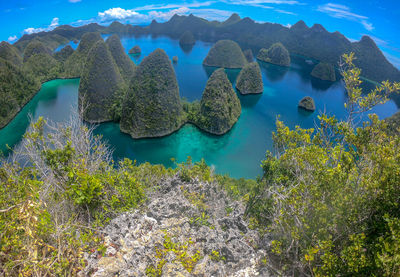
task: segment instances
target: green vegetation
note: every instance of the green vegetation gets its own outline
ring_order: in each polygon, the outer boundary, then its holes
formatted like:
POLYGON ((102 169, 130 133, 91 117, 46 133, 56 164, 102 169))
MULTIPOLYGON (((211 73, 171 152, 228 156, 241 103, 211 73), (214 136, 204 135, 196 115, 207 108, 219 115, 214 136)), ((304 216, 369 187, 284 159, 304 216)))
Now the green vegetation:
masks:
POLYGON ((214 44, 210 50, 207 56, 203 61, 203 65, 210 66, 226 68, 240 68, 244 67, 247 62, 245 57, 240 47, 236 42, 229 40, 221 40, 214 44))
POLYGON ((189 31, 185 31, 182 35, 179 40, 179 43, 182 45, 194 45, 196 42, 195 38, 191 32, 189 31))
POLYGON ((25 62, 32 56, 40 54, 46 54, 51 55, 51 50, 39 41, 35 40, 33 40, 26 46, 23 57, 24 62, 25 62))
POLYGON ((59 61, 61 62, 65 62, 74 52, 74 49, 69 45, 67 45, 59 51, 54 54, 54 58, 59 61))
POLYGON ((0 58, 0 128, 4 127, 19 111, 34 95, 41 85, 32 75, 25 72, 20 68, 10 62, 0 58))
POLYGON ((264 48, 262 48, 259 52, 256 59, 266 62, 282 66, 290 66, 290 56, 288 50, 280 43, 274 43, 268 50, 264 48))
POLYGON ((157 137, 167 135, 179 129, 186 120, 180 100, 178 84, 176 79, 175 72, 169 59, 163 49, 157 49, 144 59, 137 68, 122 108, 121 120, 120 125, 121 131, 128 133, 134 138, 151 137, 157 137))
POLYGON ((22 64, 22 58, 17 48, 7 42, 3 41, 0 44, 0 58, 1 58, 17 66, 21 66, 22 64))
POLYGON ((357 128, 353 125, 359 114, 370 110, 374 105, 387 101, 389 93, 400 90, 400 83, 392 84, 386 82, 364 97, 360 88, 360 70, 354 67, 352 54, 342 57, 347 64, 343 76, 349 97, 347 107, 349 116, 347 121, 340 121, 335 118, 324 115, 319 116, 321 126, 316 129, 300 129, 291 130, 281 122, 277 120, 277 131, 273 134, 276 151, 276 156, 269 152, 262 164, 264 174, 262 179, 249 195, 247 207, 248 214, 259 229, 273 239, 270 249, 270 259, 280 264, 280 274, 320 276, 398 276, 400 272, 399 252, 400 242, 400 212, 398 202, 400 195, 400 158, 399 154, 400 140, 398 136, 387 135, 387 124, 375 115, 370 115, 368 122, 357 128))
POLYGON ((0 272, 6 276, 73 276, 85 266, 84 253, 97 252, 99 256, 104 254, 103 238, 97 229, 118 213, 137 207, 145 198, 144 193, 145 183, 141 181, 141 174, 146 173, 152 166, 137 167, 129 161, 122 161, 117 170, 109 159, 110 151, 77 117, 67 124, 49 127, 47 123, 42 119, 32 125, 30 132, 26 134, 23 150, 16 159, 22 159, 30 162, 30 167, 21 168, 17 163, 8 163, 4 161, 0 169, 0 261, 0 272), (53 130, 44 134, 45 130, 53 130))
POLYGON ((86 62, 86 58, 94 44, 99 41, 103 41, 102 37, 101 37, 100 33, 94 32, 94 33, 90 32, 84 34, 81 38, 80 42, 76 51, 69 57, 65 63, 65 70, 66 76, 71 77, 80 77, 82 73, 82 70, 86 62))
POLYGON ((141 52, 141 50, 140 46, 137 45, 135 46, 129 50, 129 54, 139 55, 141 52))
POLYGON ((236 87, 241 94, 255 94, 262 93, 263 91, 263 84, 261 72, 260 68, 257 62, 253 62, 248 64, 241 70, 239 75, 238 75, 236 83, 236 87))
POLYGON ((392 116, 386 119, 385 121, 387 122, 389 131, 391 134, 395 134, 400 135, 400 112, 397 112, 392 116))
POLYGON ((197 126, 202 129, 213 134, 221 135, 229 131, 237 121, 241 113, 241 104, 226 75, 225 71, 222 68, 217 70, 212 74, 207 82, 206 87, 203 93, 197 117, 193 118, 192 119, 197 126))
POLYGON ((135 68, 135 64, 133 62, 125 52, 125 50, 122 45, 118 36, 117 35, 113 35, 107 39, 106 43, 112 56, 118 67, 121 74, 121 75, 128 84, 133 76, 135 68))
POLYGON ((316 65, 312 71, 311 74, 313 77, 318 78, 322 80, 332 81, 332 82, 336 81, 336 78, 335 69, 332 64, 324 63, 320 63, 316 65))
POLYGON ((302 98, 299 102, 298 106, 303 109, 310 111, 315 111, 316 107, 315 108, 315 103, 312 97, 308 96, 302 98))
POLYGON ((243 51, 243 55, 244 54, 247 61, 248 62, 250 63, 254 61, 254 58, 253 53, 251 49, 245 49, 247 50, 243 51))
POLYGON ((85 66, 83 70, 79 88, 79 105, 85 120, 89 122, 102 122, 111 120, 115 118, 114 112, 110 110, 117 98, 117 94, 124 94, 125 85, 113 58, 105 43, 101 40, 96 43, 89 52, 85 66))

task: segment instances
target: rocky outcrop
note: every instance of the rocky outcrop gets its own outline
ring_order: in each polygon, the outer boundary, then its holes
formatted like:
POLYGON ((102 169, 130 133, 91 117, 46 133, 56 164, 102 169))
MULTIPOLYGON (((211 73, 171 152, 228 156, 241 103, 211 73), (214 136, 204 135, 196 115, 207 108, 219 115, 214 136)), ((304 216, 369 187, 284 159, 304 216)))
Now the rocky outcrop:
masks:
POLYGON ((94 272, 93 277, 124 276, 148 276, 153 272, 159 273, 153 276, 269 276, 268 272, 261 268, 261 259, 266 256, 263 250, 256 250, 261 241, 256 231, 250 229, 244 218, 245 206, 240 202, 232 201, 227 194, 214 184, 200 182, 196 180, 188 183, 182 182, 178 176, 174 176, 161 184, 156 191, 149 194, 146 208, 123 214, 113 220, 103 229, 107 249, 104 257, 97 257, 97 252, 87 257, 88 264, 81 276, 94 272))
POLYGON ((210 66, 226 68, 241 68, 246 65, 247 61, 240 47, 236 42, 229 40, 220 40, 211 48, 207 56, 203 61, 203 65, 210 66))
POLYGON ((315 103, 313 98, 309 96, 307 96, 303 98, 299 101, 298 107, 304 109, 308 111, 315 111, 316 107, 315 108, 315 103))
POLYGON ((173 56, 172 60, 173 62, 174 63, 178 63, 178 57, 177 56, 173 56))
POLYGON ((260 68, 257 62, 253 62, 248 64, 240 71, 236 83, 236 87, 241 94, 255 94, 262 93, 263 91, 263 84, 261 72, 260 68))
POLYGON ((241 113, 241 104, 224 70, 225 69, 218 69, 212 74, 207 82, 200 104, 200 110, 198 119, 195 123, 197 126, 206 131, 213 134, 220 135, 224 134, 230 130, 237 121, 241 113))
POLYGON ((332 64, 324 63, 318 63, 314 68, 311 73, 312 76, 319 79, 328 81, 332 81, 332 82, 336 81, 336 77, 335 70, 334 66, 332 64))
POLYGON ((196 42, 195 38, 191 32, 189 31, 185 31, 180 38, 179 43, 182 45, 194 45, 196 42))
POLYGON ((128 55, 125 52, 125 50, 120 41, 119 37, 117 35, 113 35, 107 39, 106 43, 111 54, 115 62, 118 67, 122 77, 123 77, 125 81, 130 82, 130 81, 133 76, 134 71, 135 69, 135 65, 128 55))
POLYGON ((141 50, 140 46, 137 45, 135 46, 129 50, 129 54, 137 55, 141 54, 141 50))
POLYGON ((169 59, 164 50, 158 48, 143 60, 136 70, 123 106, 122 110, 120 127, 122 131, 130 134, 133 138, 158 137, 167 135, 179 129, 185 121, 185 117, 180 100, 178 84, 176 79, 175 72, 169 59))
POLYGON ((121 92, 123 81, 118 69, 105 43, 101 40, 96 43, 89 52, 85 66, 82 71, 82 75, 79 88, 79 105, 83 112, 83 116, 84 120, 93 123, 109 121, 113 119, 110 109, 117 95, 121 92))
POLYGON ((290 66, 290 56, 288 50, 280 43, 275 43, 268 49, 262 48, 259 52, 256 59, 266 62, 282 66, 290 66))

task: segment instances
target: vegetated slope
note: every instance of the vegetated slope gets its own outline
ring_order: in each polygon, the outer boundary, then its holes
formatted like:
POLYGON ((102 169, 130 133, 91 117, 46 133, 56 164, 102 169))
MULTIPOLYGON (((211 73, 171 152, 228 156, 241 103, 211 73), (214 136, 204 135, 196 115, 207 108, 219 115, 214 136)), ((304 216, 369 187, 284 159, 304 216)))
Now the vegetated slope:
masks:
POLYGON ((185 31, 182 35, 179 40, 179 43, 182 45, 194 45, 196 42, 195 38, 191 32, 189 31, 185 31))
POLYGON ((134 71, 135 69, 135 65, 133 62, 125 52, 125 50, 121 43, 120 39, 117 35, 113 35, 107 39, 106 42, 110 52, 116 63, 122 76, 126 82, 130 82, 130 81, 133 76, 134 71))
POLYGON ((33 96, 39 88, 40 84, 32 75, 28 74, 21 69, 10 62, 0 58, 0 128, 4 127, 20 110, 33 96))
MULTIPOLYGON (((339 32, 329 33, 321 24, 315 24, 310 28, 301 20, 289 28, 279 24, 269 23, 258 23, 248 17, 241 19, 237 16, 233 16, 225 22, 209 21, 192 15, 186 16, 173 15, 170 20, 164 23, 153 22, 148 26, 143 27, 139 26, 125 25, 117 22, 113 23, 107 28, 94 23, 79 27, 72 27, 64 24, 49 32, 43 32, 24 36, 14 44, 21 52, 29 41, 35 39, 54 45, 61 39, 73 40, 80 39, 83 34, 89 32, 114 33, 121 35, 132 35, 136 36, 149 34, 164 35, 177 39, 186 31, 190 31, 196 39, 208 42, 215 42, 219 40, 228 39, 238 42, 244 49, 249 48, 257 52, 262 48, 267 48, 275 43, 280 42, 287 48, 290 53, 299 54, 324 62, 336 65, 339 61, 340 56, 344 53, 355 52, 359 58, 356 63, 362 70, 364 77, 380 82, 387 79, 392 81, 400 80, 400 71, 390 64, 372 40, 368 41, 351 42, 339 32), (371 50, 376 51, 372 56, 367 55, 371 50)), ((61 44, 60 42, 54 48, 61 44)))
POLYGON ((24 62, 23 67, 25 71, 33 75, 39 82, 43 82, 59 77, 62 68, 59 62, 53 58, 50 50, 39 41, 34 40, 27 45, 24 52, 24 62))
POLYGON ((5 41, 2 41, 0 44, 0 58, 4 59, 17 66, 21 66, 22 64, 22 58, 17 48, 5 41))
POLYGON ((253 62, 248 64, 240 71, 240 72, 237 78, 236 84, 236 88, 238 89, 241 94, 253 94, 262 93, 263 91, 263 84, 261 72, 260 68, 257 62, 253 62))
POLYGON ((247 50, 243 51, 243 53, 246 59, 249 63, 253 62, 254 58, 253 53, 251 49, 245 49, 247 50))
POLYGON ((203 65, 210 66, 228 68, 242 68, 247 62, 240 47, 236 42, 229 40, 220 40, 211 48, 203 62, 203 65))
POLYGON ((65 62, 74 52, 74 49, 69 45, 68 45, 64 47, 59 51, 55 53, 54 54, 54 58, 59 61, 61 62, 65 62))
POLYGON ((129 50, 129 54, 132 54, 137 55, 141 54, 141 49, 139 45, 136 45, 129 50))
POLYGON ((334 66, 332 64, 324 63, 318 63, 313 69, 311 73, 312 76, 319 79, 323 80, 332 81, 332 82, 336 81, 336 77, 335 70, 334 66))
POLYGON ((185 118, 180 101, 178 84, 176 79, 175 72, 169 59, 163 49, 157 49, 148 56, 146 56, 136 70, 133 78, 126 98, 123 104, 120 125, 121 131, 128 133, 134 138, 153 137, 158 137, 167 135, 179 129, 185 121, 185 118))
POLYGON ((282 66, 290 66, 290 56, 288 50, 280 43, 275 43, 268 49, 262 48, 259 52, 256 59, 266 62, 282 66))
POLYGON ((200 104, 200 112, 195 124, 202 129, 213 134, 221 135, 229 131, 237 121, 241 113, 241 104, 224 70, 222 68, 215 71, 210 77, 204 90, 200 104))
POLYGON ((119 93, 123 93, 123 81, 118 69, 105 43, 102 41, 97 41, 88 54, 87 60, 83 69, 79 89, 79 105, 83 112, 83 117, 85 121, 97 123, 112 120, 113 116, 111 108, 119 93))
POLYGON ((65 75, 69 77, 77 77, 81 76, 82 70, 89 52, 92 47, 95 43, 99 41, 103 41, 103 40, 99 33, 95 32, 88 32, 90 33, 85 33, 82 37, 77 49, 66 61, 64 66, 65 70, 65 75))

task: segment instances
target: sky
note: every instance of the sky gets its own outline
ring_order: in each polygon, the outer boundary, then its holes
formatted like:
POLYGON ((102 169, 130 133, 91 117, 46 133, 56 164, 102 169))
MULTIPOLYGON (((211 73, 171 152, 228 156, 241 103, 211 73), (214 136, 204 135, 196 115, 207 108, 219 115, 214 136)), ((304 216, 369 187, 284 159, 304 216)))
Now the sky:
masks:
POLYGON ((67 24, 78 26, 93 22, 106 25, 115 20, 125 23, 145 25, 154 19, 160 22, 167 21, 173 14, 186 15, 192 14, 211 20, 226 20, 234 11, 242 17, 249 17, 260 23, 265 22, 279 23, 288 27, 303 19, 310 28, 315 22, 321 24, 330 32, 339 31, 352 41, 359 40, 363 35, 367 35, 374 39, 385 55, 396 67, 400 69, 400 0, 313 0, 247 0, 195 1, 127 0, 113 1, 95 0, 0 0, 0 40, 14 42, 24 34, 51 30, 60 25, 67 24))

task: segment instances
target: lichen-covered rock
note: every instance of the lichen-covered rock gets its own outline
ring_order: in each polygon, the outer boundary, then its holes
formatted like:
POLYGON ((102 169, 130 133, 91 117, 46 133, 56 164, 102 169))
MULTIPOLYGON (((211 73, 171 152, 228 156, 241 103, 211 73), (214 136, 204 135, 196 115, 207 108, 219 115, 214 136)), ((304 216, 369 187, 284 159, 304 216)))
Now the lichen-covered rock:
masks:
POLYGON ((207 82, 200 104, 200 113, 197 122, 194 123, 202 129, 213 134, 220 135, 224 134, 230 130, 237 121, 241 113, 241 104, 224 70, 225 69, 218 69, 212 74, 207 82))
POLYGON ((80 77, 88 55, 91 49, 95 43, 99 41, 103 41, 102 37, 101 37, 100 33, 96 32, 89 32, 91 33, 86 33, 82 36, 79 44, 76 51, 66 60, 65 65, 65 71, 66 77, 80 77))
POLYGON ((290 56, 288 50, 280 43, 275 43, 268 49, 262 48, 259 52, 256 59, 266 62, 282 66, 290 66, 290 56))
POLYGON ((302 98, 299 103, 298 105, 299 107, 308 111, 315 111, 316 108, 315 105, 314 99, 311 97, 307 96, 303 98, 302 98))
POLYGON ((262 93, 263 91, 263 84, 261 72, 260 68, 257 62, 253 62, 248 64, 240 71, 236 83, 236 87, 241 94, 255 94, 262 93))
POLYGON ((8 61, 17 66, 21 66, 22 64, 22 58, 17 49, 12 45, 7 42, 3 41, 0 44, 0 58, 1 58, 8 61))
POLYGON ((118 67, 122 77, 123 77, 125 81, 130 82, 130 81, 133 76, 133 74, 135 69, 135 65, 133 62, 125 52, 125 50, 120 41, 119 37, 117 35, 113 35, 107 39, 106 43, 112 56, 118 67))
POLYGON ((185 121, 185 117, 180 100, 178 84, 175 73, 170 60, 163 49, 157 49, 143 60, 136 70, 128 92, 122 108, 121 121, 120 125, 121 131, 128 133, 134 138, 155 137, 165 136, 179 129, 185 121))
POLYGON ((243 53, 245 56, 246 60, 250 63, 254 61, 254 58, 253 53, 251 49, 246 49, 243 53))
POLYGON ((173 56, 172 61, 174 62, 172 63, 177 63, 178 61, 178 57, 177 56, 173 56))
POLYGON ((85 66, 82 71, 82 75, 79 88, 79 105, 83 112, 83 119, 89 122, 94 123, 109 121, 113 119, 110 109, 117 96, 117 94, 122 93, 123 80, 115 63, 105 43, 101 40, 96 43, 89 52, 85 66))
POLYGON ((59 61, 64 62, 74 53, 74 49, 69 45, 67 45, 59 51, 54 54, 54 58, 59 61))
POLYGON ((221 40, 215 43, 204 60, 202 65, 210 66, 226 68, 241 68, 246 65, 247 61, 240 47, 236 42, 229 40, 221 40))
POLYGON ((182 182, 179 176, 175 176, 161 183, 158 189, 148 193, 148 204, 145 209, 123 214, 113 220, 103 229, 107 248, 105 257, 98 258, 95 252, 88 257, 88 265, 82 274, 95 271, 93 277, 124 276, 145 276, 158 271, 157 276, 271 276, 260 265, 266 253, 262 250, 257 250, 257 246, 263 243, 259 237, 258 232, 250 229, 244 217, 245 207, 241 202, 231 200, 225 191, 214 184, 196 181, 190 182, 182 182))
POLYGON ((129 54, 139 55, 141 53, 141 49, 139 45, 137 45, 135 46, 129 50, 129 54))
POLYGON ((323 63, 321 62, 315 66, 311 73, 312 76, 319 79, 328 81, 332 81, 332 82, 336 81, 336 77, 335 70, 333 65, 328 63, 323 63))
POLYGON ((185 31, 180 38, 179 43, 182 45, 194 45, 196 42, 194 35, 189 31, 185 31))

